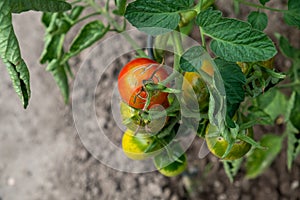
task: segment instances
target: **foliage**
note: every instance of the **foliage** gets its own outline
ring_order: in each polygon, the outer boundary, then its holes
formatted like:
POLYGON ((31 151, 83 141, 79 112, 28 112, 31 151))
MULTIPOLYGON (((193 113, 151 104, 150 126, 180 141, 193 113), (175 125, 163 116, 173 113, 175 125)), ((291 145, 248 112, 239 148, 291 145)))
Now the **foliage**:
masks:
MULTIPOLYGON (((43 12, 41 21, 45 28, 44 48, 40 58, 40 62, 47 65, 46 70, 52 74, 67 104, 69 100, 69 78, 73 78, 72 68, 69 64, 69 60, 100 40, 110 31, 121 33, 136 50, 138 57, 149 57, 156 62, 163 62, 166 55, 165 49, 168 44, 173 48, 173 67, 174 73, 170 74, 162 83, 153 81, 153 76, 148 80, 142 80, 141 90, 147 94, 154 94, 157 90, 168 94, 168 101, 163 105, 168 119, 163 128, 156 133, 154 142, 149 146, 143 146, 144 153, 149 152, 159 145, 164 147, 166 151, 156 157, 154 162, 159 170, 166 169, 168 174, 173 174, 181 173, 186 167, 184 152, 173 151, 166 146, 175 137, 179 124, 183 123, 190 128, 196 124, 199 138, 205 139, 205 131, 207 126, 214 125, 217 129, 212 133, 214 138, 222 137, 228 145, 221 152, 226 152, 219 156, 223 159, 231 150, 234 144, 242 141, 252 146, 252 150, 243 158, 231 161, 223 161, 227 176, 232 182, 245 160, 246 172, 246 177, 253 178, 263 173, 281 151, 283 144, 287 140, 287 166, 290 170, 293 162, 300 153, 300 119, 299 115, 300 89, 300 49, 294 48, 285 37, 279 34, 275 34, 277 40, 273 41, 264 31, 268 25, 268 17, 264 11, 268 10, 281 13, 284 21, 288 26, 300 29, 300 0, 289 0, 285 10, 267 7, 269 0, 259 0, 257 4, 243 0, 233 0, 236 14, 242 5, 257 8, 248 14, 247 21, 234 18, 227 18, 222 16, 222 9, 214 8, 214 0, 201 0, 197 1, 189 0, 136 0, 129 3, 125 0, 115 0, 114 9, 110 4, 110 0, 105 1, 105 7, 93 0, 77 0, 70 3, 63 0, 12 0, 0 2, 0 56, 6 66, 12 81, 13 86, 25 109, 30 99, 30 88, 29 71, 21 55, 18 41, 14 33, 12 22, 12 14, 33 10, 43 12), (176 74, 184 75, 193 72, 197 81, 207 87, 192 87, 202 88, 204 93, 209 94, 209 98, 205 104, 209 108, 199 105, 202 101, 196 101, 191 106, 190 101, 183 100, 183 106, 175 96, 181 93, 184 80, 177 78, 176 74), (263 125, 285 124, 286 130, 282 135, 264 134, 260 141, 256 141, 242 132, 258 124, 263 125), (154 57, 151 53, 147 54, 136 43, 133 37, 125 32, 127 22, 155 39, 153 47, 154 57), (278 53, 274 43, 278 42, 280 53, 292 61, 292 65, 288 71, 283 73, 274 69, 274 56, 278 53), (200 38, 201 44, 185 49, 182 43, 182 37, 179 33, 189 34, 193 27, 197 27, 200 32, 200 38), (73 39, 70 45, 66 45, 66 36, 74 26, 80 23, 82 27, 73 39), (177 80, 173 88, 169 87, 169 82, 173 82, 177 80), (281 91, 288 88, 291 96, 281 91), (280 83, 285 78, 289 83, 280 83), (195 112, 195 107, 204 109, 195 112), (94 15, 98 19, 91 19, 94 15), (161 166, 162 162, 167 168, 161 166)), ((145 124, 151 124, 151 120, 160 119, 162 114, 160 110, 148 110, 147 106, 143 109, 129 109, 129 116, 134 116, 124 120, 128 124, 137 118, 145 124)), ((146 97, 145 104, 150 105, 151 98, 146 97)), ((133 133, 138 130, 129 130, 133 133)), ((210 146, 214 151, 216 147, 210 146)), ((194 91, 199 93, 203 91, 194 91)))

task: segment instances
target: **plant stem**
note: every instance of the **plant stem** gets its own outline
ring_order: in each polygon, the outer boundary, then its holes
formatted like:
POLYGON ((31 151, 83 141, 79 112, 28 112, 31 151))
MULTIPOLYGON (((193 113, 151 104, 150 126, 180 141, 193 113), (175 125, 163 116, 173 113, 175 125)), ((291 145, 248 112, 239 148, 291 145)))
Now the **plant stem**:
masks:
POLYGON ((293 66, 293 73, 295 81, 295 82, 299 82, 298 71, 296 66, 300 65, 300 61, 298 60, 296 60, 293 64, 292 68, 293 66))
POLYGON ((69 4, 74 5, 82 1, 83 0, 76 0, 72 2, 69 4))
POLYGON ((207 50, 206 46, 206 42, 203 29, 201 28, 203 27, 199 27, 201 38, 202 43, 202 47, 207 50))
POLYGON ((202 11, 200 10, 204 10, 211 6, 215 3, 215 0, 199 0, 199 2, 194 8, 194 9, 198 14, 202 11))
MULTIPOLYGON (((199 2, 197 6, 197 12, 199 13, 203 10, 204 10, 210 6, 214 3, 214 0, 205 0, 207 1, 203 0, 199 0, 199 2), (202 2, 204 1, 204 3, 202 2)), ((207 50, 206 47, 206 43, 203 29, 201 29, 203 28, 199 26, 199 29, 202 43, 202 47, 207 50)))
POLYGON ((140 55, 138 56, 144 57, 148 57, 147 55, 140 47, 132 37, 125 31, 123 32, 121 32, 121 34, 130 44, 137 52, 140 55))
POLYGON ((90 18, 91 17, 96 15, 100 15, 102 13, 100 12, 95 12, 93 13, 92 13, 81 18, 73 22, 73 25, 85 20, 86 19, 90 18))
POLYGON ((178 71, 179 72, 181 71, 179 63, 180 59, 181 56, 184 50, 182 44, 182 42, 180 32, 177 31, 179 30, 176 30, 172 32, 172 37, 174 48, 174 70, 178 71))
POLYGON ((129 34, 125 31, 123 29, 110 15, 106 10, 100 7, 92 0, 87 0, 87 3, 92 7, 98 12, 102 13, 107 19, 110 24, 118 31, 116 32, 122 32, 122 36, 125 38, 141 57, 147 57, 147 55, 140 47, 136 42, 135 40, 131 38, 129 34))
POLYGON ((286 12, 286 10, 277 9, 269 7, 264 6, 259 4, 252 3, 244 0, 236 0, 236 1, 245 5, 257 8, 271 10, 271 11, 280 12, 286 12))
POLYGON ((171 34, 172 39, 174 47, 174 60, 173 67, 174 71, 164 80, 160 83, 164 85, 165 85, 175 79, 178 78, 179 74, 177 74, 181 72, 180 65, 180 58, 184 51, 182 44, 181 35, 180 35, 181 33, 177 31, 178 29, 174 31, 171 34))

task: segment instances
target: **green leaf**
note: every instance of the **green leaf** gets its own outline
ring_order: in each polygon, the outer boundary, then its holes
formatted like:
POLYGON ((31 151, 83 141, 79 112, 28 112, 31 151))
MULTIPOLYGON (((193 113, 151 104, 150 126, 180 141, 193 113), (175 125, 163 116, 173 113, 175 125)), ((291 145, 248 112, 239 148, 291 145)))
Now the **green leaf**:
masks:
POLYGON ((264 5, 271 0, 259 0, 262 5, 264 5))
POLYGON ((249 23, 237 20, 238 19, 222 18, 222 12, 210 9, 200 12, 196 19, 197 24, 202 28, 204 34, 212 38, 213 39, 210 44, 212 51, 218 56, 228 61, 237 62, 235 61, 246 62, 255 62, 260 61, 267 60, 273 57, 277 52, 275 47, 271 39, 264 33, 258 30, 252 28, 249 23))
POLYGON ((255 148, 260 149, 266 149, 266 147, 256 142, 255 140, 248 136, 244 134, 238 134, 237 137, 237 139, 239 139, 246 142, 255 148))
POLYGON ((43 64, 47 62, 47 61, 50 62, 54 59, 59 59, 62 57, 63 53, 63 46, 66 33, 69 31, 72 25, 69 21, 65 19, 65 16, 61 13, 45 13, 42 17, 42 21, 47 28, 46 30, 45 39, 45 46, 43 51, 41 55, 40 62, 43 64))
POLYGON ((69 52, 65 55, 68 57, 71 57, 76 55, 80 52, 86 48, 90 46, 96 42, 106 34, 106 33, 109 29, 109 27, 105 27, 103 23, 100 21, 98 19, 87 24, 81 29, 79 33, 72 42, 69 52))
POLYGON ((218 58, 214 60, 219 70, 221 75, 224 82, 224 83, 226 94, 227 100, 226 98, 227 104, 227 113, 230 118, 232 118, 238 108, 240 103, 244 101, 245 95, 245 93, 243 87, 246 83, 246 79, 244 75, 239 66, 235 63, 223 60, 223 59, 218 58))
POLYGON ((269 115, 273 122, 274 122, 279 115, 283 115, 286 117, 287 110, 288 104, 287 100, 285 95, 278 90, 276 89, 270 89, 269 91, 259 96, 257 100, 258 102, 259 107, 267 114, 269 115))
POLYGON ((0 42, 0 54, 1 58, 6 66, 10 76, 14 88, 17 94, 21 100, 25 109, 27 107, 30 96, 30 89, 29 72, 25 63, 21 56, 18 41, 14 32, 12 21, 12 17, 9 6, 9 1, 0 1, 0 42))
POLYGON ((40 59, 40 63, 43 64, 47 62, 47 61, 50 62, 54 59, 60 58, 61 56, 63 45, 65 36, 64 34, 62 35, 56 35, 52 37, 50 36, 46 37, 45 42, 45 46, 40 59))
POLYGON ((64 98, 65 103, 67 103, 69 98, 69 92, 68 79, 65 70, 65 65, 60 65, 59 60, 55 59, 53 59, 48 65, 46 70, 50 72, 53 75, 54 79, 58 86, 60 90, 62 95, 64 98))
POLYGON ((11 12, 16 13, 20 13, 26 11, 33 10, 37 11, 50 12, 61 12, 69 10, 72 6, 68 3, 64 1, 60 0, 10 0, 9 3, 10 1, 11 12))
POLYGON ((252 106, 253 107, 248 108, 249 112, 248 116, 247 117, 251 122, 252 120, 254 124, 252 124, 252 126, 256 124, 266 125, 270 125, 274 124, 274 122, 268 114, 261 108, 252 106))
POLYGON ((70 14, 69 15, 70 19, 74 20, 78 19, 78 18, 81 14, 85 7, 81 6, 74 6, 72 9, 70 14))
POLYGON ((188 72, 197 72, 199 68, 200 69, 203 64, 203 60, 201 58, 203 55, 207 53, 202 47, 196 46, 187 50, 182 56, 180 60, 180 66, 183 71, 188 72))
POLYGON ((189 9, 193 4, 194 0, 176 0, 178 1, 170 0, 137 0, 128 4, 126 9, 125 18, 134 26, 152 35, 157 35, 169 32, 175 29, 178 25, 180 21, 180 11, 185 11, 189 9))
POLYGON ((52 16, 52 13, 46 12, 44 12, 42 16, 41 20, 45 27, 48 27, 50 25, 52 16))
POLYGON ((250 13, 247 20, 252 26, 255 29, 262 31, 266 28, 268 23, 268 19, 267 15, 263 12, 254 11, 250 13))
POLYGON ((279 47, 282 53, 287 57, 293 59, 300 59, 300 49, 296 49, 295 47, 291 46, 291 45, 288 40, 288 39, 283 36, 279 34, 276 34, 277 37, 279 41, 279 47))
POLYGON ((112 12, 117 15, 123 16, 124 15, 126 10, 126 6, 127 0, 115 0, 115 4, 117 8, 118 9, 116 9, 112 12))
POLYGON ((241 166, 243 159, 242 157, 241 159, 239 159, 231 161, 223 161, 223 167, 224 165, 225 172, 231 183, 233 183, 234 178, 239 170, 241 166))
POLYGON ((286 116, 285 122, 289 121, 291 117, 291 113, 293 112, 294 106, 296 102, 295 101, 297 92, 295 91, 294 90, 290 97, 287 103, 286 116))
POLYGON ((295 128, 289 121, 287 124, 287 126, 286 131, 285 131, 288 137, 287 157, 287 165, 289 170, 291 170, 293 161, 296 159, 300 152, 300 131, 295 128))
POLYGON ((182 149, 181 145, 178 143, 173 142, 164 147, 166 149, 159 154, 155 156, 153 160, 157 168, 160 169, 169 165, 175 161, 181 163, 186 159, 185 156, 184 152, 182 149))
POLYGON ((300 11, 299 13, 300 7, 300 1, 298 0, 289 0, 288 3, 288 11, 286 12, 284 12, 284 20, 286 23, 287 24, 291 26, 296 26, 299 30, 300 28, 300 11))
POLYGON ((254 150, 251 155, 247 158, 246 165, 246 177, 249 178, 254 178, 263 173, 266 168, 271 164, 276 157, 280 151, 282 147, 282 137, 276 135, 270 134, 265 134, 260 141, 261 145, 268 148, 267 150, 257 149, 254 150))

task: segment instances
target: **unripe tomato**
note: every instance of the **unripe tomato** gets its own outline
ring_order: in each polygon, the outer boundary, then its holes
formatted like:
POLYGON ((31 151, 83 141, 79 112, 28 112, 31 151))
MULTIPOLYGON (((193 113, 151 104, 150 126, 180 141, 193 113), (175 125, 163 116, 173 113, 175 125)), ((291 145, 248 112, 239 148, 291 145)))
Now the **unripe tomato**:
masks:
MULTIPOLYGON (((134 108, 143 109, 145 105, 147 98, 149 94, 144 89, 143 85, 145 81, 152 79, 153 83, 157 83, 162 81, 168 77, 169 73, 158 63, 150 59, 146 58, 138 58, 131 61, 124 66, 119 75, 118 80, 118 87, 120 95, 124 102, 134 108)), ((155 104, 163 104, 167 99, 168 93, 157 91, 153 91, 150 101, 149 107, 155 104)))
POLYGON ((166 175, 164 176, 172 177, 176 176, 180 174, 186 169, 187 165, 187 159, 185 154, 182 154, 178 159, 168 165, 164 167, 160 167, 161 164, 160 163, 161 160, 156 157, 154 159, 154 164, 155 166, 161 174, 166 175))
POLYGON ((163 149, 160 144, 154 144, 155 140, 154 137, 146 134, 136 133, 134 136, 134 132, 128 129, 127 129, 123 135, 122 140, 122 147, 123 151, 128 158, 135 160, 144 160, 154 156, 160 153, 163 149), (154 145, 153 149, 148 152, 145 152, 150 145, 154 145))
MULTIPOLYGON (((198 102, 198 107, 201 113, 202 111, 206 112, 208 108, 209 100, 209 93, 205 83, 200 74, 195 72, 186 72, 184 76, 184 80, 182 85, 183 95, 183 100, 187 107, 191 109, 195 107, 194 103, 195 99, 196 98, 198 102)), ((214 76, 214 70, 213 65, 208 59, 204 59, 201 66, 201 69, 197 69, 204 71, 207 75, 212 76, 214 76)))
MULTIPOLYGON (((251 146, 250 144, 244 141, 236 141, 233 145, 229 153, 226 157, 222 158, 228 146, 228 142, 219 134, 217 134, 217 127, 210 124, 209 123, 206 129, 205 139, 209 150, 210 150, 210 152, 216 156, 225 160, 233 160, 238 159, 242 157, 250 150, 251 146)), ((253 128, 249 128, 245 130, 244 129, 244 133, 238 133, 241 134, 245 134, 250 137, 253 137, 253 128)))
POLYGON ((204 81, 201 77, 201 75, 195 72, 186 72, 184 76, 184 80, 182 85, 183 95, 183 99, 186 106, 191 108, 193 110, 195 98, 197 99, 198 104, 200 112, 207 111, 208 107, 209 99, 209 93, 204 81), (192 96, 195 95, 197 96, 192 96))
POLYGON ((154 157, 153 161, 155 166, 160 173, 164 175, 169 177, 176 176, 180 174, 186 169, 187 165, 187 159, 185 154, 180 144, 178 143, 172 143, 165 147, 165 150, 159 154, 154 157))

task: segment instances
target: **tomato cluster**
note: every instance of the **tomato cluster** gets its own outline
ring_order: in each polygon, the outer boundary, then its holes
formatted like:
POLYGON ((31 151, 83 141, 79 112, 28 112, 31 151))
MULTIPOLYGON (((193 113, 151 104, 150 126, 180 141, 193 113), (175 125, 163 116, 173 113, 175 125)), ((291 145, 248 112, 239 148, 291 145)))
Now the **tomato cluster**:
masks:
POLYGON ((178 158, 169 162, 165 165, 160 164, 162 160, 167 160, 168 155, 164 153, 168 147, 168 143, 171 139, 163 139, 158 137, 157 134, 170 124, 168 114, 166 110, 170 106, 167 86, 163 85, 162 83, 170 74, 162 65, 148 58, 138 58, 133 60, 124 66, 121 71, 118 78, 118 88, 122 100, 120 104, 120 110, 124 125, 126 125, 127 129, 123 135, 122 142, 122 149, 127 157, 134 160, 141 160, 153 158, 154 164, 159 171, 166 176, 175 176, 183 172, 187 165, 186 158, 184 154, 178 158))
MULTIPOLYGON (((174 144, 172 149, 169 145, 176 134, 176 124, 179 125, 179 119, 175 117, 179 114, 180 109, 176 109, 176 98, 170 94, 175 91, 169 88, 170 85, 162 83, 170 76, 171 72, 167 71, 162 65, 148 58, 137 58, 125 65, 121 71, 118 78, 118 88, 122 100, 120 103, 120 112, 122 117, 123 123, 127 128, 122 139, 122 149, 127 157, 134 160, 142 160, 152 158, 155 166, 160 172, 166 176, 175 176, 183 172, 187 165, 187 159, 178 142, 174 144)), ((234 160, 243 157, 251 148, 251 144, 233 137, 230 142, 227 137, 233 134, 229 133, 225 134, 220 132, 217 127, 212 125, 207 122, 202 130, 204 134, 197 133, 206 140, 207 146, 210 152, 221 159, 228 160, 234 160)), ((195 98, 199 108, 197 112, 208 114, 209 94, 206 84, 199 73, 195 72, 185 72, 183 81, 180 87, 181 95, 181 103, 183 103, 185 108, 192 109, 195 98)), ((204 61, 201 69, 210 76, 214 76, 214 69, 209 61, 204 61)), ((245 130, 239 130, 239 134, 243 134, 247 137, 251 138, 253 134, 252 127, 245 130)))

